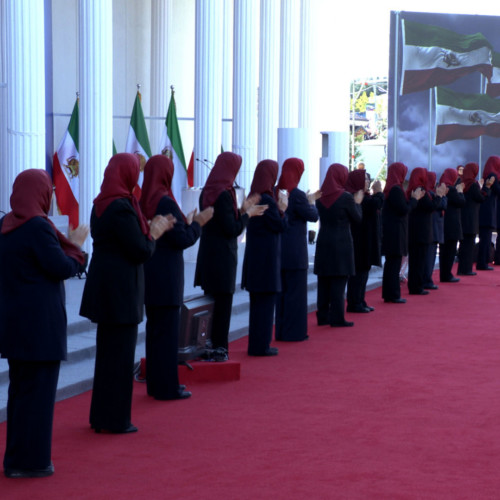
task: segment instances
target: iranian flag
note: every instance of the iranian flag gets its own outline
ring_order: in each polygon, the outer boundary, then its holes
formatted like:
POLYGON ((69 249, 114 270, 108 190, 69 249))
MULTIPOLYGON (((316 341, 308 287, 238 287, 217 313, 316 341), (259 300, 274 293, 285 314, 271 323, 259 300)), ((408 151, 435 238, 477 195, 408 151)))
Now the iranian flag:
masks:
POLYGON ((138 90, 133 108, 127 140, 125 152, 139 155, 140 161, 140 175, 138 185, 134 191, 137 198, 140 198, 144 167, 147 161, 152 155, 145 121, 141 103, 141 95, 138 90))
POLYGON ((79 144, 79 107, 77 98, 72 112, 68 128, 63 137, 53 157, 53 182, 55 187, 55 191, 57 206, 60 213, 69 217, 69 224, 73 229, 79 226, 79 154, 78 150, 79 144))
POLYGON ((487 85, 487 89, 486 91, 489 96, 494 98, 500 96, 500 53, 494 52, 492 54, 492 65, 493 63, 492 75, 487 85))
POLYGON ((182 189, 187 187, 187 172, 186 163, 180 133, 177 116, 174 95, 174 90, 172 89, 171 97, 168 109, 164 128, 161 141, 161 154, 167 156, 172 159, 174 166, 174 173, 171 185, 172 192, 176 200, 181 204, 182 196, 182 189))
POLYGON ((492 72, 492 46, 481 33, 466 35, 460 34, 447 29, 406 20, 403 20, 403 53, 401 94, 407 94, 413 92, 425 90, 440 85, 446 85, 465 75, 475 72, 479 72, 490 79, 492 72))
POLYGON ((467 94, 457 93, 445 88, 436 87, 436 144, 458 139, 472 139, 484 135, 495 137, 500 137, 500 101, 492 98, 485 94, 467 94))

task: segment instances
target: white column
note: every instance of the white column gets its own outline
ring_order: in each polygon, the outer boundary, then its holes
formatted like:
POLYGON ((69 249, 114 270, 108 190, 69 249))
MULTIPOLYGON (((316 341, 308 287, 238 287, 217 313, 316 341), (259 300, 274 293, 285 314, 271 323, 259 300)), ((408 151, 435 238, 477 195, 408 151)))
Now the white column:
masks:
POLYGON ((7 94, 6 71, 6 6, 4 1, 0 1, 0 210, 6 213, 9 209, 9 201, 11 185, 9 182, 7 164, 8 166, 7 145, 7 94))
POLYGON ((258 69, 258 52, 255 50, 258 42, 258 25, 259 13, 256 2, 252 0, 234 0, 234 44, 233 67, 233 152, 242 156, 243 160, 238 177, 238 184, 244 188, 248 194, 252 180, 257 158, 257 143, 258 69))
MULTIPOLYGON (((104 171, 112 154, 113 128, 113 95, 112 0, 79 0, 80 89, 79 132, 80 176, 79 218, 81 223, 89 223, 93 200, 99 193, 104 171)), ((87 250, 90 246, 90 239, 87 239, 87 250)))
MULTIPOLYGON (((172 22, 173 0, 152 0, 151 7, 151 115, 157 117, 161 116, 166 117, 170 96, 170 86, 173 82, 169 81, 170 75, 172 36, 172 22)), ((161 153, 159 148, 165 121, 157 120, 152 120, 150 126, 151 135, 150 142, 153 154, 161 153)))
MULTIPOLYGON (((222 102, 222 93, 223 17, 223 0, 196 0, 196 31, 195 54, 195 124, 194 157, 203 160, 214 162, 220 152, 221 144, 222 102)), ((203 186, 210 170, 200 162, 195 160, 194 186, 203 186)))
POLYGON ((277 132, 279 121, 279 110, 280 52, 280 3, 275 0, 261 0, 260 9, 260 50, 259 73, 260 77, 259 88, 258 133, 258 161, 265 159, 272 159, 277 160, 277 132))
POLYGON ((283 128, 298 127, 298 80, 299 58, 299 30, 300 0, 281 0, 281 41, 280 74, 280 99, 279 126, 283 128))
POLYGON ((302 128, 310 128, 312 120, 314 106, 313 108, 312 103, 313 97, 312 88, 313 66, 311 54, 311 46, 312 42, 311 31, 312 10, 314 2, 310 0, 301 0, 300 29, 299 65, 298 100, 298 126, 302 128))
MULTIPOLYGON (((7 93, 7 164, 2 175, 2 192, 6 187, 9 198, 14 178, 22 171, 29 168, 45 169, 45 67, 44 44, 44 0, 6 0, 6 61, 7 93)), ((5 211, 5 203, 2 199, 2 207, 5 211)), ((10 210, 8 203, 6 209, 10 210)))
POLYGON ((223 37, 223 81, 222 104, 222 146, 225 151, 232 151, 232 135, 233 125, 232 121, 233 93, 233 75, 232 71, 233 67, 232 63, 233 59, 233 4, 234 0, 223 0, 224 4, 224 12, 223 16, 224 20, 223 37))

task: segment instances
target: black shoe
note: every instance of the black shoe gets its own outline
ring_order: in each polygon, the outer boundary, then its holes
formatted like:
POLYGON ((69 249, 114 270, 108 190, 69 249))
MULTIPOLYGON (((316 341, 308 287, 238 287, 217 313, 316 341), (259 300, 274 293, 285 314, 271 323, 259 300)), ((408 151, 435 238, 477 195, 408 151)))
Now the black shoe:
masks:
POLYGON ((154 399, 161 400, 173 400, 186 399, 191 397, 192 393, 183 389, 179 389, 178 393, 175 396, 171 397, 160 398, 156 398, 154 399))
POLYGON ((267 349, 262 353, 252 353, 248 352, 248 355, 251 356, 266 357, 270 356, 274 356, 278 355, 278 348, 272 347, 270 347, 267 349))
POLYGON ((402 304, 406 303, 406 299, 400 298, 396 299, 384 299, 384 302, 387 303, 391 303, 402 304))
POLYGON ((338 323, 331 323, 330 326, 333 327, 350 327, 354 326, 354 322, 342 321, 344 322, 338 323))
POLYGON ((478 273, 472 271, 470 272, 461 273, 463 272, 457 272, 457 275, 466 276, 476 276, 477 274, 478 273))
POLYGON ((217 347, 219 348, 214 349, 211 360, 217 362, 223 362, 228 361, 228 351, 226 348, 222 347, 217 347))
POLYGON ((483 270, 490 271, 494 270, 494 268, 490 266, 484 267, 477 267, 476 265, 476 270, 483 270))
POLYGON ((375 310, 375 308, 371 306, 369 306, 365 304, 365 307, 371 312, 375 310))
POLYGON ((367 307, 363 306, 357 306, 353 307, 347 307, 346 310, 347 312, 356 313, 367 313, 371 312, 371 309, 367 307))
POLYGON ((446 280, 441 280, 441 282, 445 282, 452 283, 459 282, 460 280, 461 279, 454 277, 452 277, 446 280))
POLYGON ((432 284, 424 286, 424 289, 427 290, 437 290, 438 288, 438 286, 434 284, 432 284))
POLYGON ((317 324, 319 326, 324 326, 329 324, 328 321, 324 320, 326 321, 318 321, 317 324))
POLYGON ((52 463, 48 467, 40 469, 26 469, 4 468, 4 475, 8 478, 39 478, 46 477, 50 476, 54 474, 54 467, 52 463))
POLYGON ((409 292, 410 295, 428 295, 429 293, 429 291, 425 290, 419 290, 421 291, 409 292))
POLYGON ((134 433, 138 431, 138 428, 132 424, 129 425, 129 426, 123 429, 106 429, 99 427, 93 427, 96 433, 104 433, 117 434, 121 434, 134 433))

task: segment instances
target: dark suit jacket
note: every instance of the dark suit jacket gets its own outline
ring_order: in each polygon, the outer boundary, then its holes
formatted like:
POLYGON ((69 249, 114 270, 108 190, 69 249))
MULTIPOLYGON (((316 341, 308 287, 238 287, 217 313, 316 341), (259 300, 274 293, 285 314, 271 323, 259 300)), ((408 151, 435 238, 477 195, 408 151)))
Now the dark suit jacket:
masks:
POLYGON ((353 197, 350 193, 344 192, 328 209, 318 199, 316 203, 320 220, 320 226, 317 240, 314 267, 314 273, 321 276, 347 276, 355 274, 353 242, 350 227, 352 223, 360 222, 362 217, 362 210, 360 205, 355 203, 353 197))
MULTIPOLYGON (((63 280, 75 275, 82 270, 78 262, 64 254, 54 230, 50 223, 42 217, 35 217, 13 231, 6 234, 0 234, 0 353, 6 358, 29 361, 54 361, 66 359, 67 349, 66 335, 67 321, 65 306, 65 292, 63 280)), ((3 222, 3 218, 0 222, 0 229, 3 222)))
POLYGON ((447 196, 448 201, 447 208, 444 215, 444 240, 459 240, 463 239, 463 235, 461 221, 461 209, 465 204, 465 199, 463 193, 457 192, 456 188, 452 186, 449 189, 447 196))
POLYGON ((488 228, 492 230, 495 230, 497 226, 497 200, 500 195, 500 181, 496 180, 490 189, 491 193, 484 201, 480 206, 479 211, 479 227, 488 228))
POLYGON ((462 229, 464 234, 479 234, 479 215, 480 205, 489 197, 491 192, 485 185, 482 190, 477 182, 471 185, 468 191, 464 193, 465 203, 461 210, 462 229))
POLYGON ((439 199, 437 197, 433 198, 426 193, 417 203, 414 209, 409 213, 408 220, 408 245, 416 245, 420 244, 427 245, 431 243, 432 239, 432 214, 436 209, 439 203, 439 199))
MULTIPOLYGON (((233 206, 231 194, 224 190, 214 203, 214 216, 202 229, 196 267, 194 286, 201 286, 206 293, 234 293, 235 287, 237 264, 237 238, 247 225, 249 219, 247 214, 236 216, 233 206)), ((202 192, 200 198, 200 209, 202 206, 202 192)))
POLYGON ((310 204, 305 193, 296 187, 289 193, 288 207, 286 211, 288 225, 281 237, 281 269, 307 269, 309 260, 308 256, 307 241, 307 222, 316 222, 318 219, 318 213, 316 207, 310 204))
POLYGON ((262 216, 252 217, 248 224, 246 235, 246 244, 243 265, 241 287, 251 292, 281 292, 281 236, 287 225, 287 218, 281 216, 274 198, 267 194, 262 194, 260 204, 269 206, 262 216))
POLYGON ((126 324, 137 324, 142 321, 144 305, 144 274, 143 263, 151 257, 155 249, 155 242, 142 233, 137 215, 129 200, 122 198, 112 202, 100 217, 96 216, 93 208, 90 222, 93 241, 93 252, 84 289, 80 311, 80 315, 84 316, 97 323, 126 324))
POLYGON ((365 194, 361 205, 362 211, 362 219, 360 223, 355 223, 351 224, 351 229, 354 246, 354 252, 356 273, 369 271, 372 265, 381 265, 381 246, 380 211, 383 205, 384 199, 383 193, 378 193, 374 195, 365 194))
POLYGON ((438 197, 433 193, 433 199, 435 200, 436 208, 431 217, 432 221, 432 243, 444 243, 444 212, 447 207, 447 196, 438 197))
POLYGON ((198 223, 193 221, 191 225, 184 222, 182 214, 176 203, 169 196, 164 196, 160 201, 156 210, 156 215, 163 215, 172 214, 177 220, 172 230, 166 232, 156 242, 156 248, 154 254, 144 265, 145 275, 145 306, 179 306, 183 304, 184 288, 184 265, 183 250, 193 245, 201 235, 201 228, 198 223))
POLYGON ((401 187, 397 186, 393 186, 384 202, 382 210, 382 254, 388 256, 406 256, 408 252, 408 214, 416 205, 416 200, 413 198, 407 199, 401 187))

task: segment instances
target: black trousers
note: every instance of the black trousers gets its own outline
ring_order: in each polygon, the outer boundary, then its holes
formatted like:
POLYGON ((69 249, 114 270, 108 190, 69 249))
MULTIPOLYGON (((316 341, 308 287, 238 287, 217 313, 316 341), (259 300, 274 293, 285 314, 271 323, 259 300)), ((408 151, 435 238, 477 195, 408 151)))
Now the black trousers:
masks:
POLYGON ((27 469, 42 469, 51 465, 51 450, 53 419, 56 391, 60 366, 60 361, 22 361, 9 359, 9 382, 7 412, 7 432, 6 447, 3 464, 4 468, 27 469))
POLYGON ((440 281, 445 282, 453 278, 452 269, 454 262, 456 254, 457 248, 457 240, 445 240, 445 242, 440 244, 439 249, 440 281))
POLYGON ((358 271, 355 275, 348 278, 347 285, 347 304, 348 308, 365 307, 366 305, 365 299, 366 287, 369 275, 369 271, 358 271))
POLYGON ((475 242, 476 234, 464 234, 463 240, 461 240, 459 249, 458 258, 459 256, 458 273, 461 274, 468 274, 473 271, 474 253, 475 242))
POLYGON ((178 351, 180 320, 180 306, 146 306, 146 374, 147 394, 159 399, 173 398, 178 395, 179 389, 178 366, 178 351))
POLYGON ((437 243, 431 243, 428 247, 426 260, 424 266, 424 287, 427 286, 434 285, 433 279, 432 277, 434 269, 437 252, 437 243))
POLYGON ((95 371, 90 412, 90 423, 92 427, 116 431, 124 430, 131 425, 131 413, 134 361, 138 328, 136 324, 128 325, 103 324, 99 323, 97 327, 95 371))
POLYGON ((214 348, 222 347, 228 350, 228 339, 232 309, 233 293, 210 293, 209 296, 213 298, 214 302, 212 321, 211 340, 213 349, 214 348))
POLYGON ((402 260, 402 256, 386 255, 383 269, 382 292, 382 298, 389 301, 399 299, 401 298, 400 276, 400 272, 402 260))
POLYGON ((272 338, 274 319, 274 315, 276 299, 277 294, 273 292, 266 293, 250 292, 249 330, 248 341, 248 354, 255 355, 260 355, 264 353, 269 349, 272 338))
POLYGON ((409 247, 408 262, 408 289, 410 294, 418 294, 424 290, 426 265, 428 257, 428 252, 429 244, 414 244, 409 247))
POLYGON ((307 269, 297 269, 295 270, 281 270, 281 278, 282 292, 278 294, 276 305, 276 315, 275 336, 276 340, 285 341, 301 341, 307 338, 307 269))
POLYGON ((480 270, 485 269, 489 266, 489 257, 492 239, 492 229, 485 227, 480 227, 479 232, 479 241, 476 268, 480 270))
POLYGON ((347 276, 318 276, 317 299, 317 316, 318 324, 323 324, 338 325, 344 323, 345 319, 345 292, 347 281, 347 276))

